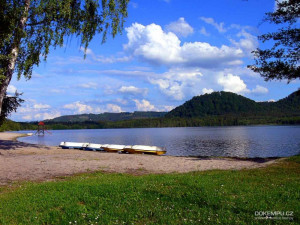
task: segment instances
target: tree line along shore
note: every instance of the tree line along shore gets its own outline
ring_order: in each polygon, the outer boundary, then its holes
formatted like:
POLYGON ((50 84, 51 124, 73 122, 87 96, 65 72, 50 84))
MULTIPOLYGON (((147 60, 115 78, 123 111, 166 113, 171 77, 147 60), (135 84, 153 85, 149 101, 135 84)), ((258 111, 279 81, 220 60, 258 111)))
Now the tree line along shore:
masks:
MULTIPOLYGON (((136 112, 130 113, 126 112, 118 113, 87 114, 63 116, 48 120, 44 120, 48 129, 58 130, 65 129, 95 129, 118 128, 139 128, 162 127, 187 127, 210 126, 228 126, 251 125, 293 125, 300 124, 300 92, 299 90, 276 102, 256 102, 240 95, 229 92, 216 92, 194 97, 190 100, 168 112, 136 112)), ((35 130, 37 126, 38 121, 30 122, 15 122, 7 119, 0 128, 0 131, 29 130, 35 130)))

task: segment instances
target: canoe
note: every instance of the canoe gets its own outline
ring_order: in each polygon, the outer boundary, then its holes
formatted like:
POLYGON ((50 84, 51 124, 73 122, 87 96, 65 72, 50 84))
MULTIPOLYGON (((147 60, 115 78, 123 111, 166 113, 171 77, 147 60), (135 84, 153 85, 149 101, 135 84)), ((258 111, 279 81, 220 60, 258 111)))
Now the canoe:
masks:
POLYGON ((85 147, 85 150, 99 151, 103 151, 102 144, 98 144, 90 143, 85 147))
POLYGON ((86 143, 70 142, 61 142, 59 146, 60 147, 62 147, 64 149, 83 149, 90 143, 86 143))
POLYGON ((129 153, 136 154, 147 154, 162 155, 166 153, 166 149, 162 147, 154 146, 138 145, 134 145, 132 146, 125 146, 127 147, 123 150, 129 153))
POLYGON ((103 150, 107 151, 108 152, 117 152, 121 151, 122 152, 125 146, 126 145, 120 145, 110 144, 106 144, 101 146, 103 150))

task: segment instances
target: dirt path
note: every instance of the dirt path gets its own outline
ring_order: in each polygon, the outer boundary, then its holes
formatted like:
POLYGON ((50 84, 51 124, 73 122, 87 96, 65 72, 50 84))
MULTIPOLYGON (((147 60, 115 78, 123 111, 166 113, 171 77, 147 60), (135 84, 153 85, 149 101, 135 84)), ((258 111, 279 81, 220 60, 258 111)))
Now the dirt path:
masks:
POLYGON ((261 167, 274 162, 276 160, 255 160, 257 161, 231 159, 225 158, 220 159, 185 157, 163 156, 124 154, 97 152, 74 150, 64 150, 58 147, 53 147, 34 145, 16 141, 16 138, 21 134, 13 133, 0 133, 0 185, 5 185, 14 181, 27 180, 47 180, 54 179, 61 176, 66 176, 79 173, 94 171, 101 171, 138 174, 157 173, 168 173, 177 172, 181 173, 193 171, 200 171, 216 169, 226 170, 229 169, 237 169, 261 167))

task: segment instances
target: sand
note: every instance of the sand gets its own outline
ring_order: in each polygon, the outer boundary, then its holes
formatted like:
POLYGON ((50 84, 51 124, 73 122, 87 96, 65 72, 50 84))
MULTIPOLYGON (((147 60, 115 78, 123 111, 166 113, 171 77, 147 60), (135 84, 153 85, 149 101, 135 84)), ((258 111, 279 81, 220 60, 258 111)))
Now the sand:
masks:
POLYGON ((26 180, 37 181, 51 180, 79 173, 99 171, 122 173, 128 173, 138 175, 153 173, 174 173, 172 172, 184 173, 194 171, 201 171, 218 169, 219 170, 238 170, 248 168, 255 168, 265 166, 276 161, 274 160, 249 160, 226 158, 208 158, 186 157, 162 156, 146 155, 124 154, 86 151, 78 150, 62 149, 58 147, 54 147, 30 144, 17 141, 16 139, 21 134, 5 132, 0 134, 0 185, 6 185, 13 182, 26 180))

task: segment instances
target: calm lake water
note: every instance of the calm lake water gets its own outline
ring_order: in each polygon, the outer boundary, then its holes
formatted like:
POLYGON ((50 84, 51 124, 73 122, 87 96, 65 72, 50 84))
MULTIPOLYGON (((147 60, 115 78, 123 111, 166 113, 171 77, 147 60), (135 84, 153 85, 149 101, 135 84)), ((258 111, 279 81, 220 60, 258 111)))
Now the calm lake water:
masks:
MULTIPOLYGON (((176 128, 144 128, 122 129, 105 129, 83 130, 59 130, 51 131, 52 135, 47 134, 44 136, 32 136, 18 139, 23 142, 53 146, 58 146, 61 141, 83 142, 104 144, 145 145, 150 145, 163 146, 167 148, 167 155, 180 156, 218 156, 241 157, 281 157, 295 155, 300 153, 300 126, 238 126, 234 127, 210 127, 176 128)), ((22 131, 22 133, 27 133, 30 131, 22 131)))

